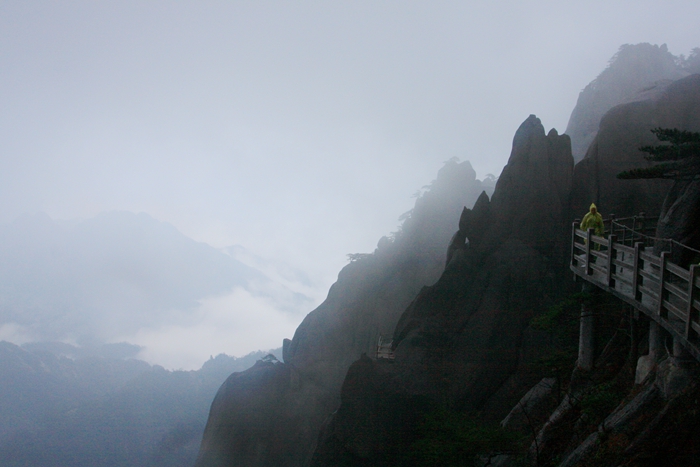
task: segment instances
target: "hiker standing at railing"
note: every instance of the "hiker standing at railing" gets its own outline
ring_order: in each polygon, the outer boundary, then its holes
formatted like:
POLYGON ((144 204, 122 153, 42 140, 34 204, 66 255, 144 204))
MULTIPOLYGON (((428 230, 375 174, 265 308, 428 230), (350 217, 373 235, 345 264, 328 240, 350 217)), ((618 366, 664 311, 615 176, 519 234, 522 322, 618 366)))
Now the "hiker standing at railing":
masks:
MULTIPOLYGON (((597 210, 596 206, 593 202, 590 206, 589 211, 583 218, 579 227, 583 230, 587 232, 589 228, 594 228, 594 234, 602 237, 604 233, 604 224, 603 219, 601 215, 597 210)), ((596 244, 596 249, 600 249, 600 246, 596 244)))

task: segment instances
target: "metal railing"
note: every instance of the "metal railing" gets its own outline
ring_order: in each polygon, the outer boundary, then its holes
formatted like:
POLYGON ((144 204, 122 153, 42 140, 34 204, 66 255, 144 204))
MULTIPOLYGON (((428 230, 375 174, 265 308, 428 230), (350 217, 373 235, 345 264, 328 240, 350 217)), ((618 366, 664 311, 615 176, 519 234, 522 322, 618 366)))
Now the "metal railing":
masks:
POLYGON ((616 235, 619 242, 625 245, 632 246, 638 241, 649 242, 655 232, 658 219, 658 217, 647 218, 644 213, 631 217, 617 219, 613 214, 608 219, 604 219, 605 230, 610 234, 616 235))

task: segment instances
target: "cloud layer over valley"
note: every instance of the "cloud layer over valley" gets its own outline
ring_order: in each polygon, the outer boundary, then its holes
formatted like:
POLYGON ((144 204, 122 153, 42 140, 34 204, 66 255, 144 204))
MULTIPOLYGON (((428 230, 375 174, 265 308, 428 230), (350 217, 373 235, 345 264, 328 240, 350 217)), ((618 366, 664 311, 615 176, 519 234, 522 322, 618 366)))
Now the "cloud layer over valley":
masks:
POLYGON ((82 1, 57 3, 30 1, 0 4, 0 295, 0 338, 16 342, 55 340, 84 344, 125 341, 144 346, 141 357, 172 368, 194 368, 219 351, 237 355, 281 345, 305 315, 321 302, 350 253, 373 251, 379 239, 397 229, 397 218, 413 206, 412 194, 429 184, 445 161, 455 157, 470 161, 479 178, 499 174, 507 160, 514 132, 530 113, 563 134, 580 91, 601 72, 622 43, 666 43, 671 54, 687 54, 700 43, 697 28, 700 3, 688 0, 621 2, 394 2, 355 1, 245 2, 82 1))
POLYGON ((45 215, 23 216, 0 230, 0 338, 18 343, 41 341, 58 341, 90 346, 123 341, 142 346, 141 358, 173 368, 198 368, 209 356, 224 352, 230 355, 244 355, 252 348, 270 349, 281 346, 281 336, 292 335, 297 323, 320 298, 307 296, 289 288, 296 284, 290 280, 283 284, 244 264, 225 252, 187 238, 170 225, 156 220, 148 215, 114 211, 80 222, 56 222, 45 215))

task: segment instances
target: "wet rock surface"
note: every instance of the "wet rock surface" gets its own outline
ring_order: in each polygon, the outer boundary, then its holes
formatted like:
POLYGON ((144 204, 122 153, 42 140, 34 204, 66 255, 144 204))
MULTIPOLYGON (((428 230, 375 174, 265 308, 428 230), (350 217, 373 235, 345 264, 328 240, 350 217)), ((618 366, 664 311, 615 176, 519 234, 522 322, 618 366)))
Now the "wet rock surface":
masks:
POLYGON ((434 283, 444 269, 447 245, 456 228, 460 214, 466 206, 472 206, 483 190, 491 191, 488 185, 482 185, 468 162, 459 163, 453 160, 446 163, 426 192, 417 199, 414 209, 405 215, 405 221, 394 237, 381 239, 374 253, 357 255, 341 272, 323 304, 309 314, 298 328, 292 340, 284 342, 284 363, 278 368, 255 371, 262 372, 233 378, 244 378, 254 390, 244 393, 238 384, 227 384, 222 387, 212 408, 197 466, 229 465, 254 466, 291 466, 306 465, 314 452, 321 426, 340 405, 342 384, 350 365, 364 353, 375 355, 378 337, 390 337, 401 314, 424 286, 434 283), (253 419, 240 418, 238 412, 252 403, 247 398, 253 396, 260 415, 253 419), (275 439, 273 444, 250 440, 275 439), (269 371, 275 372, 276 377, 262 377, 269 371), (268 391, 267 384, 274 384, 277 389, 268 391))
MULTIPOLYGON (((396 465, 399 454, 420 436, 414 428, 437 409, 477 415, 483 423, 499 423, 543 377, 536 364, 554 345, 530 326, 532 318, 576 291, 568 267, 571 221, 585 212, 594 200, 604 214, 631 215, 644 209, 650 217, 659 212, 669 184, 655 181, 625 182, 616 179, 617 173, 646 163, 637 147, 655 142, 649 129, 661 125, 693 130, 700 107, 700 84, 693 76, 675 82, 650 98, 618 106, 606 114, 585 159, 574 168, 569 136, 546 130, 534 114, 527 118, 514 135, 512 153, 491 197, 481 195, 470 210, 465 202, 451 202, 448 211, 440 207, 448 198, 437 186, 420 198, 400 237, 381 242, 376 253, 358 258, 341 272, 325 303, 309 315, 285 349, 285 362, 268 377, 276 389, 264 389, 266 378, 253 379, 261 397, 249 393, 264 416, 248 424, 251 443, 221 427, 238 426, 247 418, 235 416, 248 402, 235 384, 222 387, 215 403, 202 447, 229 444, 240 446, 227 463, 216 464, 203 458, 197 465, 256 465, 371 466, 396 465), (394 361, 370 359, 379 333, 393 336, 394 361), (261 445, 263 439, 277 439, 277 444, 261 445), (451 216, 452 223, 439 220, 451 216)), ((637 443, 641 453, 648 418, 660 418, 656 425, 662 434, 672 421, 658 410, 675 411, 669 404, 651 396, 647 403, 620 401, 619 408, 604 405, 611 422, 595 421, 597 397, 617 397, 632 388, 637 357, 620 331, 605 345, 592 373, 576 372, 556 409, 540 429, 535 454, 545 460, 571 458, 572 465, 609 446, 609 439, 624 439, 625 446, 637 443), (635 433, 623 434, 627 426, 635 433)), ((694 386, 690 383, 674 392, 674 400, 688 396, 694 386)), ((480 187, 471 185, 467 190, 475 201, 480 187)), ((685 430, 694 423, 691 416, 683 425, 685 430)), ((504 466, 509 462, 506 456, 498 459, 504 466)))

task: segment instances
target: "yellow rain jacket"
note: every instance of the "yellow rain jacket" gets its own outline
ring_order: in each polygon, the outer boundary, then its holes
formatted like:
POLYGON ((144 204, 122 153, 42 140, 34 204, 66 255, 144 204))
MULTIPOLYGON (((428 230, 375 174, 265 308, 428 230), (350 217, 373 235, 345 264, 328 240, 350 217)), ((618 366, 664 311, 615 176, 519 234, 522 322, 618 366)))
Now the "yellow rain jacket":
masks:
POLYGON ((594 203, 590 204, 590 211, 584 217, 579 227, 586 232, 590 228, 594 228, 594 234, 598 236, 603 236, 604 230, 604 225, 603 220, 594 203))

